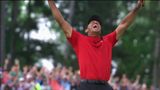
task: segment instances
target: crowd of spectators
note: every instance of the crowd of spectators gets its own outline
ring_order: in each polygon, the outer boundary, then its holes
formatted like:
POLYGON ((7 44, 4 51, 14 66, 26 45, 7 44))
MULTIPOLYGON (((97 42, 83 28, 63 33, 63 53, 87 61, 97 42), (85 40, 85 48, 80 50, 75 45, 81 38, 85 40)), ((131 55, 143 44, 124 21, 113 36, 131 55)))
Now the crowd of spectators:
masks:
MULTIPOLYGON (((11 69, 9 71, 7 68, 8 61, 5 61, 4 65, 0 68, 1 80, 1 86, 0 90, 77 90, 77 88, 80 82, 80 72, 79 70, 73 71, 73 68, 70 67, 68 68, 64 66, 60 66, 58 65, 55 67, 54 67, 52 71, 47 70, 45 67, 41 66, 41 67, 36 64, 32 66, 26 66, 28 65, 23 66, 22 70, 20 69, 20 65, 19 63, 15 63, 12 67, 11 65, 11 69)), ((109 80, 109 84, 112 85, 113 89, 116 90, 155 90, 153 86, 147 87, 146 83, 141 83, 140 85, 140 77, 138 74, 136 79, 131 81, 127 76, 128 75, 124 74, 121 77, 117 76, 111 76, 111 79, 109 80)))

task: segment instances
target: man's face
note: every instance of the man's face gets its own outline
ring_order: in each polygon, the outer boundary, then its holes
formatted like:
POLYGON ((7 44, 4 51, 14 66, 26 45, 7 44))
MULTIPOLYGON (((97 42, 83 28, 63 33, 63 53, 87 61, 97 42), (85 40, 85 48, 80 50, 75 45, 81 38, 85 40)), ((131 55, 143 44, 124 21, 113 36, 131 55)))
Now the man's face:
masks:
POLYGON ((88 24, 86 31, 85 29, 85 32, 90 36, 99 36, 101 33, 101 26, 99 22, 95 20, 94 20, 92 21, 88 24))

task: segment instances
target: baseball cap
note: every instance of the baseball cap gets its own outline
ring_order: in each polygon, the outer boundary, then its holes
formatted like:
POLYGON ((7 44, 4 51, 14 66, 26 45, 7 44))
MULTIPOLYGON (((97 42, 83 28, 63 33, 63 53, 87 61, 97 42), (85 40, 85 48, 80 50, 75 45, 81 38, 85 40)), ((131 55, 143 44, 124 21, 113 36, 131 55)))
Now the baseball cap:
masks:
POLYGON ((88 24, 92 21, 94 20, 99 22, 101 26, 102 24, 101 18, 97 15, 92 15, 88 20, 88 24))

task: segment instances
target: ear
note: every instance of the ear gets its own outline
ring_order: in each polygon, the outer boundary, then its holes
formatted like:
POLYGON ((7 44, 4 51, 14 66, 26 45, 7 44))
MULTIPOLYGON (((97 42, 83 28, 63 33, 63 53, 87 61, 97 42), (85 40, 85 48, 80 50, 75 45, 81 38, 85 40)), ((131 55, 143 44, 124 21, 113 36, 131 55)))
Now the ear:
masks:
POLYGON ((89 30, 87 29, 89 28, 85 29, 85 33, 88 33, 89 30))

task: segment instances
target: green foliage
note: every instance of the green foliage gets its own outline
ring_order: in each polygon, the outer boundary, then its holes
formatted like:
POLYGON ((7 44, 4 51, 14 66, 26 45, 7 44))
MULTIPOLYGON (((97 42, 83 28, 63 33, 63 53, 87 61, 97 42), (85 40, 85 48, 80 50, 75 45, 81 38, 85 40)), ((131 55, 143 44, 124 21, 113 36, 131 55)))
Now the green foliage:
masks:
MULTIPOLYGON (((59 26, 52 16, 50 9, 45 3, 45 1, 32 1, 32 0, 27 3, 22 1, 18 1, 18 8, 19 12, 16 17, 16 23, 12 27, 13 22, 12 13, 13 13, 12 9, 13 5, 9 0, 8 4, 7 11, 8 12, 7 19, 6 42, 6 54, 11 53, 11 45, 14 45, 14 53, 15 57, 17 57, 21 60, 22 64, 32 64, 39 59, 43 57, 53 57, 56 62, 60 62, 68 66, 72 66, 76 69, 78 68, 78 64, 73 49, 66 49, 63 53, 58 49, 60 45, 66 45, 66 40, 64 35, 59 26), (60 37, 57 38, 57 42, 52 42, 52 43, 40 41, 38 40, 34 40, 30 38, 24 38, 24 35, 34 30, 36 31, 38 30, 37 23, 37 19, 43 17, 48 18, 52 23, 50 29, 55 31, 55 32, 60 34, 60 37), (37 51, 36 49, 37 46, 41 46, 41 50, 37 51), (35 15, 35 18, 31 17, 31 13, 35 15), (68 53, 69 57, 66 58, 65 53, 68 53), (22 10, 21 7, 26 7, 26 10, 22 10), (13 36, 14 34, 14 38, 12 38, 13 36)), ((145 6, 139 12, 135 21, 128 29, 125 34, 122 38, 118 43, 119 43, 113 50, 113 58, 119 65, 118 69, 120 73, 127 73, 128 77, 134 78, 138 73, 144 78, 150 82, 151 82, 153 62, 153 57, 155 38, 155 32, 159 32, 160 14, 160 7, 159 2, 155 1, 149 1, 149 0, 145 2, 145 6), (148 72, 145 71, 148 70, 148 72)), ((114 30, 118 24, 116 23, 117 19, 121 19, 129 12, 128 7, 136 2, 131 1, 89 1, 83 0, 85 1, 76 0, 74 7, 74 12, 71 23, 73 27, 77 28, 77 30, 84 34, 84 30, 87 24, 87 21, 90 16, 94 14, 98 14, 102 18, 103 26, 103 34, 107 34, 114 30), (120 18, 120 14, 125 14, 121 16, 120 18)), ((61 4, 58 0, 55 2, 60 4, 59 8, 67 21, 70 13, 66 13, 64 9, 69 9, 70 1, 61 1, 61 4)), ((66 48, 71 48, 70 46, 66 48)))

